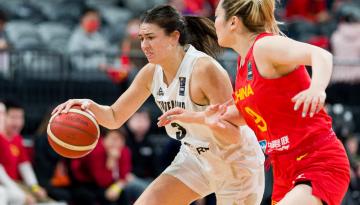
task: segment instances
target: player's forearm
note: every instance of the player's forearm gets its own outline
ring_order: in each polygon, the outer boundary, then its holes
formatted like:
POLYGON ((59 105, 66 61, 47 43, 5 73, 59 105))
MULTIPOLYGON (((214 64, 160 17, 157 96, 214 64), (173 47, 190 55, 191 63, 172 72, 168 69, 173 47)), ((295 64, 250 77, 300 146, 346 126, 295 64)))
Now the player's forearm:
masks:
POLYGON ((236 144, 239 142, 240 136, 240 131, 238 126, 233 124, 232 123, 225 120, 220 120, 220 124, 216 123, 211 123, 206 120, 206 117, 204 112, 193 112, 191 113, 193 122, 190 123, 195 123, 204 125, 208 127, 213 131, 216 138, 221 144, 225 146, 228 145, 232 144, 236 144))
POLYGON ((222 121, 221 123, 225 126, 212 126, 210 127, 211 129, 214 133, 215 137, 219 143, 220 143, 224 146, 230 145, 233 144, 238 144, 240 140, 240 131, 239 127, 232 124, 226 121, 222 121))
POLYGON ((110 106, 102 105, 100 105, 92 101, 89 107, 89 110, 94 114, 96 119, 99 124, 109 129, 115 129, 121 126, 121 124, 117 123, 115 119, 115 114, 110 106))
POLYGON ((314 51, 312 55, 312 78, 311 87, 321 88, 319 89, 325 90, 329 83, 331 77, 333 65, 333 61, 332 54, 322 49, 321 49, 314 51))
POLYGON ((226 113, 222 116, 222 119, 228 122, 237 126, 241 126, 246 124, 246 123, 243 117, 239 112, 235 104, 228 106, 226 113))

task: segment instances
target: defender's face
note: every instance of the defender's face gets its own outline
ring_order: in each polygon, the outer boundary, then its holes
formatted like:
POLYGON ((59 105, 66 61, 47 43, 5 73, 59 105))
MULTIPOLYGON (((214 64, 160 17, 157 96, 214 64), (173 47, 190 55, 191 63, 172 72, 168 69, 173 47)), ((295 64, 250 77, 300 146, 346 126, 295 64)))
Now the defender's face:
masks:
POLYGON ((222 1, 220 1, 216 9, 215 14, 215 26, 216 32, 218 39, 218 44, 223 47, 229 47, 231 46, 230 37, 229 39, 230 29, 230 21, 227 21, 225 18, 225 11, 222 7, 222 1))

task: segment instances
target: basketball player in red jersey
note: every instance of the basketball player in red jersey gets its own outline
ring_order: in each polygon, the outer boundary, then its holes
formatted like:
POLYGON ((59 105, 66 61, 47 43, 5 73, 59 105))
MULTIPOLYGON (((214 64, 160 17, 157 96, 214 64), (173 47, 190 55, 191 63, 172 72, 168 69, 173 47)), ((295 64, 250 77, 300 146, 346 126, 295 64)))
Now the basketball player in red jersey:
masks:
MULTIPOLYGON (((260 143, 266 146, 266 152, 270 157, 274 170, 273 204, 290 205, 304 204, 311 205, 325 204, 332 205, 339 205, 348 188, 349 180, 349 163, 342 144, 337 138, 331 126, 331 119, 323 108, 326 96, 325 90, 329 82, 332 70, 332 55, 325 50, 281 36, 274 16, 275 0, 221 0, 217 8, 215 25, 219 44, 224 47, 233 48, 239 55, 236 82, 233 97, 236 105, 230 106, 224 114, 220 111, 222 106, 213 106, 214 112, 218 108, 218 120, 230 119, 234 123, 241 123, 242 118, 254 130, 260 143), (312 80, 308 74, 304 65, 312 66, 312 80)), ((160 124, 167 123, 164 119, 183 121, 194 121, 194 113, 185 112, 177 108, 164 114, 160 119, 160 124)))

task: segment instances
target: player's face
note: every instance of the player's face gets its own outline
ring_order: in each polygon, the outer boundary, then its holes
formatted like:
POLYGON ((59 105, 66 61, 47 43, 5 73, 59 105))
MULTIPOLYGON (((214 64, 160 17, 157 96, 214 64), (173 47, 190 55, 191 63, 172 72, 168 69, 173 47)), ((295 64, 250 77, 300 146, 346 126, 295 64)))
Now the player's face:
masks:
POLYGON ((174 44, 173 39, 173 38, 165 34, 164 29, 159 27, 158 25, 150 23, 142 23, 140 26, 139 34, 138 35, 141 42, 141 48, 147 58, 149 62, 149 63, 160 64, 167 58, 169 58, 169 54, 173 53, 168 49, 172 49, 170 45, 174 44))
POLYGON ((229 24, 231 23, 228 21, 226 21, 225 16, 225 11, 222 7, 222 1, 220 1, 216 9, 215 14, 216 17, 215 22, 215 26, 216 32, 218 39, 218 44, 223 47, 230 47, 231 44, 229 35, 230 31, 229 24))
POLYGON ((7 133, 8 134, 12 136, 20 133, 24 125, 24 112, 22 109, 18 109, 12 108, 7 111, 5 119, 5 129, 7 133))

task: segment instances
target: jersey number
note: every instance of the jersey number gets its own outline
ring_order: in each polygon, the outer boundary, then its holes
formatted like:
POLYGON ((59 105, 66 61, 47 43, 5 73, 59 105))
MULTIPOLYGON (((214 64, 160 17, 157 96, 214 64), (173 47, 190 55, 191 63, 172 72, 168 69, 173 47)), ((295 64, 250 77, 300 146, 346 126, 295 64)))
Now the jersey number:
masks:
POLYGON ((171 126, 178 129, 178 131, 176 133, 176 138, 177 140, 181 140, 185 137, 187 132, 186 132, 185 128, 184 128, 177 123, 171 123, 171 126))
POLYGON ((261 132, 263 132, 267 131, 267 124, 265 120, 258 114, 249 107, 245 107, 245 111, 252 117, 255 123, 261 132))

